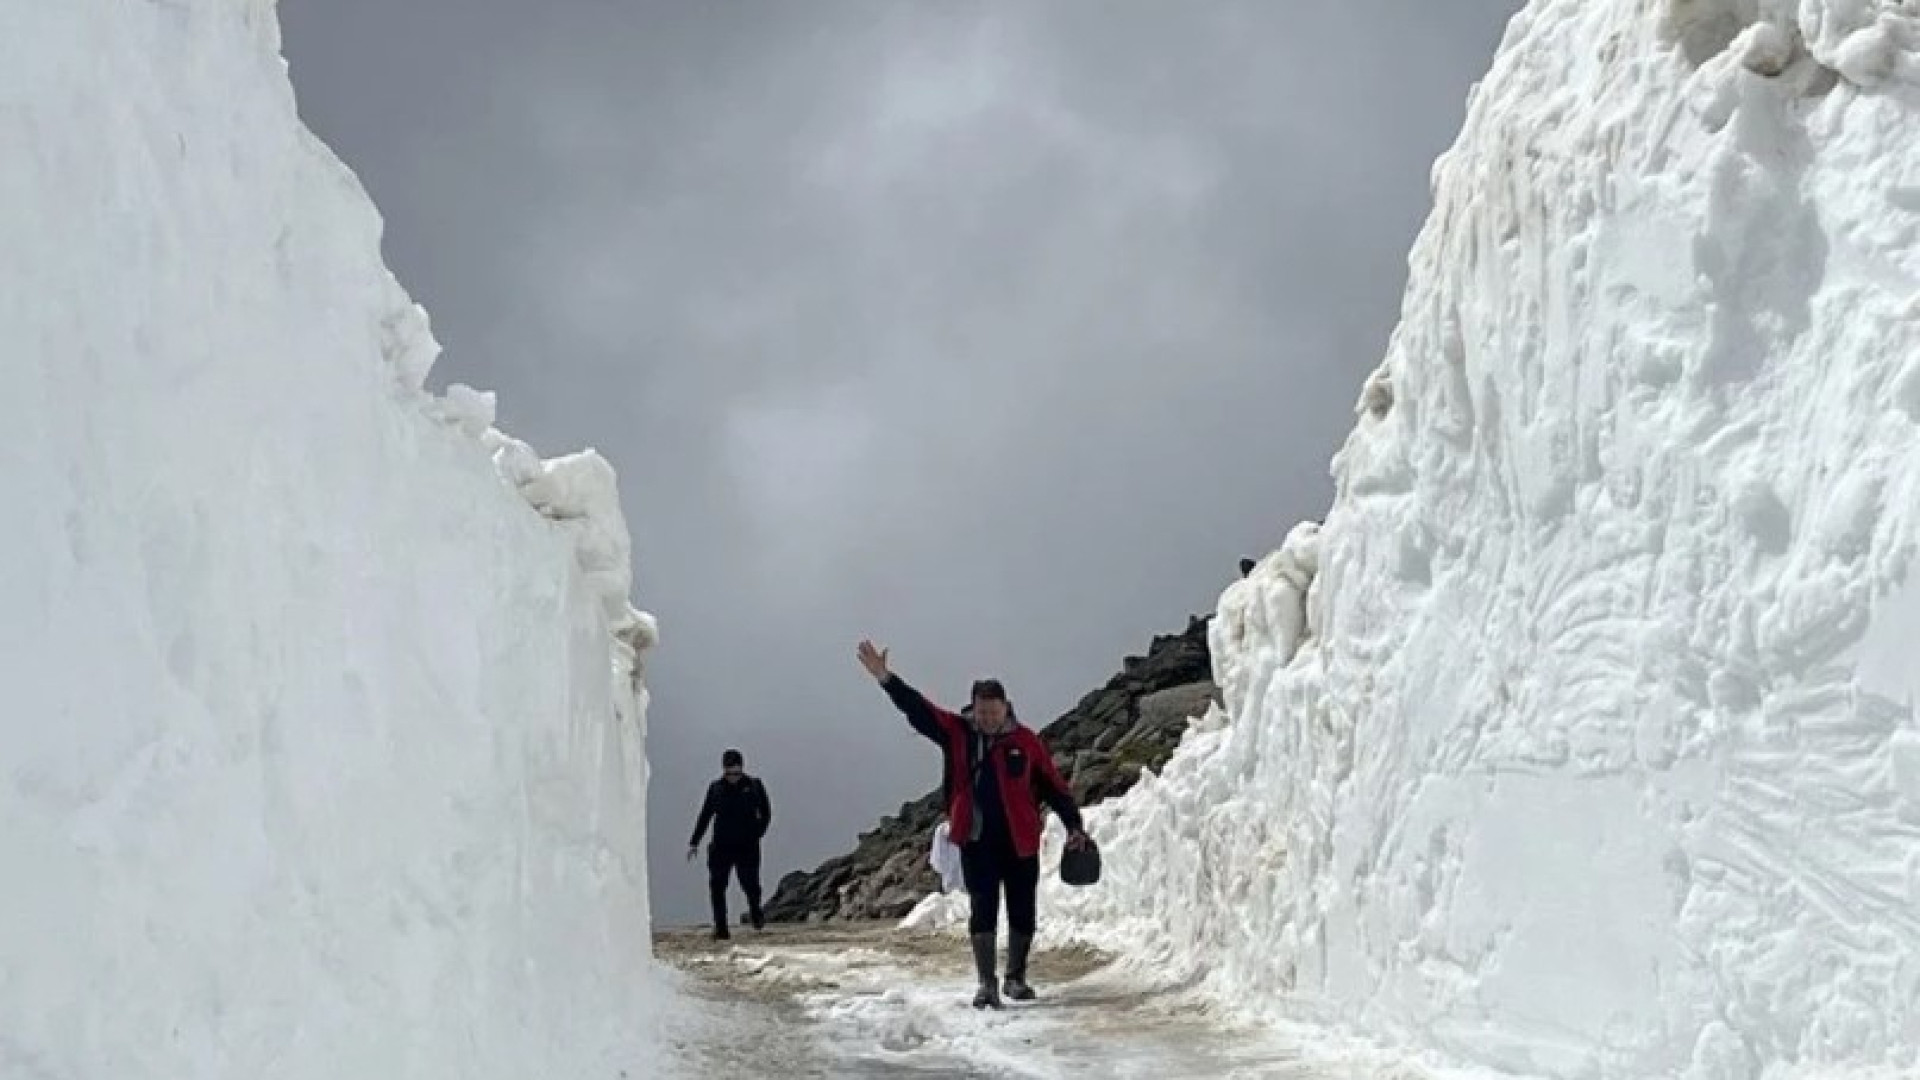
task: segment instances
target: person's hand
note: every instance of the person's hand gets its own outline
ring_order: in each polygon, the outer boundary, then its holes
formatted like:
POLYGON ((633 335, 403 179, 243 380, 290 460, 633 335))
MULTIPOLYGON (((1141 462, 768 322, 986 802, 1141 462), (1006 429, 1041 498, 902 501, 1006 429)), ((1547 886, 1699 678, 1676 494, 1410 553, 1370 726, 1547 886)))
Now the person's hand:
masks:
POLYGON ((687 852, 687 861, 691 862, 696 858, 699 850, 697 845, 691 845, 687 852))
POLYGON ((1091 842, 1087 833, 1081 829, 1069 833, 1065 846, 1070 850, 1081 850, 1087 847, 1091 842))
POLYGON ((888 650, 876 648, 870 640, 863 640, 858 644, 857 655, 860 663, 870 675, 878 681, 884 682, 889 675, 888 660, 888 650))

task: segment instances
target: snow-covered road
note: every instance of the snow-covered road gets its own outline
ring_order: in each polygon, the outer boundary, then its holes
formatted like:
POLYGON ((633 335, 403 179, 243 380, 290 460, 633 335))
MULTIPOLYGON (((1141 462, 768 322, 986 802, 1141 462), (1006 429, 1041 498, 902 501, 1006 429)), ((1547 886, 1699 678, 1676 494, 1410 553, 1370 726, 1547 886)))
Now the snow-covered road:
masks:
POLYGON ((1197 1000, 1091 955, 1055 952, 1036 957, 1032 974, 1041 999, 995 1012, 969 1008, 972 987, 963 940, 943 935, 918 935, 870 924, 743 931, 729 943, 713 943, 697 932, 668 932, 656 939, 660 957, 687 975, 685 990, 703 1000, 712 1028, 682 1045, 700 1076, 768 1075, 838 1077, 1045 1078, 1096 1076, 1104 1080, 1255 1077, 1282 1080, 1423 1080, 1443 1075, 1390 1055, 1334 1048, 1309 1033, 1238 1028, 1213 1015, 1197 1000))

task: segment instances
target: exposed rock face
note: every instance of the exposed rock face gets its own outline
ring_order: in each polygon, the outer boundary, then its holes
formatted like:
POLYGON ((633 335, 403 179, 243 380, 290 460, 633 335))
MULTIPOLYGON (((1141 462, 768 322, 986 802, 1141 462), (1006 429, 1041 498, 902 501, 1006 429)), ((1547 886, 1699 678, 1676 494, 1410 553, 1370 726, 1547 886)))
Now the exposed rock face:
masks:
MULTIPOLYGON (((1082 807, 1122 794, 1131 787, 1143 767, 1158 769, 1168 758, 1184 733, 1187 718, 1201 714, 1216 695, 1207 640, 1207 618, 1191 618, 1184 633, 1154 638, 1146 655, 1126 658, 1123 670, 1041 731, 1082 807)), ((927 860, 932 834, 943 813, 937 788, 881 820, 875 829, 862 833, 853 852, 830 859, 811 872, 795 872, 783 878, 765 908, 768 919, 780 922, 903 917, 925 895, 938 889, 938 880, 927 860)))

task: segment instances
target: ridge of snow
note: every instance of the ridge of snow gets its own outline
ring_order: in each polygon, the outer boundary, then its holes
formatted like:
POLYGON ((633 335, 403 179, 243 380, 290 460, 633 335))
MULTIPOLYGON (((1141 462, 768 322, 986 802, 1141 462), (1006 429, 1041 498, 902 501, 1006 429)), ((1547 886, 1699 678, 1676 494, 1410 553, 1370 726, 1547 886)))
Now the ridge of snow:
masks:
POLYGON ((1402 321, 1358 401, 1356 427, 1334 460, 1335 505, 1221 595, 1212 644, 1226 709, 1202 717, 1162 773, 1087 815, 1109 863, 1099 887, 1042 886, 1043 929, 1121 951, 1247 1012, 1309 1021, 1509 1073, 1560 1078, 1675 1076, 1695 1080, 1913 1075, 1920 1070, 1920 673, 1920 589, 1913 577, 1920 497, 1920 6, 1888 0, 1536 0, 1514 18, 1455 144, 1434 166, 1435 207, 1413 248, 1402 321))
POLYGON ((0 744, 0 1073, 9 1076, 228 1077, 663 1075, 661 1024, 680 1021, 651 961, 645 851, 646 652, 658 641, 654 619, 631 605, 630 539, 612 467, 592 449, 546 460, 494 427, 494 396, 456 385, 437 397, 423 387, 439 351, 423 312, 380 261, 380 218, 351 172, 298 121, 270 0, 181 0, 147 3, 8 3, 0 22, 0 133, 10 152, 0 179, 0 339, 5 358, 0 474, 18 513, 0 549, 0 684, 10 689, 0 744))

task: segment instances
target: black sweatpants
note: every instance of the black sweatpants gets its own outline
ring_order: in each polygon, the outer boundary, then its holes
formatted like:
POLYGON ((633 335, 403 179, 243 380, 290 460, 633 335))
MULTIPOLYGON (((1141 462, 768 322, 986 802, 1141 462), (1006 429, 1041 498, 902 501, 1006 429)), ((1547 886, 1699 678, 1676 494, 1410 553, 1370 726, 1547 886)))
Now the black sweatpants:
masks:
POLYGON ((997 933, 1001 892, 1004 887, 1009 929, 1014 934, 1031 936, 1035 933, 1037 888, 1040 872, 1038 855, 1022 858, 1014 852, 1009 834, 995 829, 980 840, 961 845, 963 877, 971 902, 969 933, 997 933))
POLYGON ((757 921, 761 911, 760 852, 758 842, 725 845, 715 842, 708 849, 709 887, 714 926, 719 930, 727 927, 727 888, 730 873, 736 876, 748 902, 749 916, 757 921))

